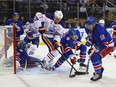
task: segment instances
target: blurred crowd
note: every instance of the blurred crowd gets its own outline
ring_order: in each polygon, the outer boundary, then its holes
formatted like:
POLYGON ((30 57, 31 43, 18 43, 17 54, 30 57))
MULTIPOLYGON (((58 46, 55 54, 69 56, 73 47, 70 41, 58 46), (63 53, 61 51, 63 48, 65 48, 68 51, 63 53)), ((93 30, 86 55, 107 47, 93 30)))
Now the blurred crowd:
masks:
MULTIPOLYGON (((67 20, 69 19, 78 20, 85 19, 89 16, 93 16, 97 18, 98 20, 103 19, 106 21, 106 25, 110 24, 108 23, 113 21, 116 19, 110 18, 113 19, 109 21, 108 18, 107 18, 110 11, 109 12, 109 8, 113 8, 113 6, 108 3, 107 4, 107 0, 15 0, 15 6, 14 8, 14 4, 13 0, 1 0, 0 5, 0 25, 4 23, 5 20, 11 18, 13 12, 16 11, 20 13, 20 21, 21 19, 24 24, 28 19, 33 17, 36 12, 48 13, 52 13, 56 10, 62 10, 64 15, 64 20, 69 22, 67 24, 66 22, 66 27, 79 27, 77 26, 83 27, 84 24, 79 22, 80 23, 69 23, 71 22, 67 20), (30 8, 29 6, 30 3, 30 8), (104 16, 105 14, 105 18, 104 16)), ((116 0, 111 0, 109 1, 116 5, 116 0)), ((113 17, 115 16, 114 14, 113 17)))

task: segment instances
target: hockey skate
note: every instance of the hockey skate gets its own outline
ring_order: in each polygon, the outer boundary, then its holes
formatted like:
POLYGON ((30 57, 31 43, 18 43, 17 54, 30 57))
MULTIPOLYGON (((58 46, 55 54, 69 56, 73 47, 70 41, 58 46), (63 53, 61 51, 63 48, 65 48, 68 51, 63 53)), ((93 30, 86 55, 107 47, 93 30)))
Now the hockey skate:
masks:
POLYGON ((42 60, 41 68, 43 69, 50 70, 53 68, 51 67, 53 63, 52 61, 48 62, 47 62, 44 60, 42 60))
POLYGON ((79 67, 87 67, 87 65, 83 63, 78 64, 81 66, 79 67))
POLYGON ((104 69, 102 66, 101 71, 101 73, 100 74, 92 73, 95 75, 89 79, 92 81, 96 81, 102 78, 103 73, 104 69))
POLYGON ((54 66, 50 67, 50 70, 54 71, 56 68, 57 67, 54 66))
POLYGON ((88 66, 79 60, 81 59, 78 59, 77 61, 79 64, 80 68, 84 68, 82 67, 86 68, 88 66))

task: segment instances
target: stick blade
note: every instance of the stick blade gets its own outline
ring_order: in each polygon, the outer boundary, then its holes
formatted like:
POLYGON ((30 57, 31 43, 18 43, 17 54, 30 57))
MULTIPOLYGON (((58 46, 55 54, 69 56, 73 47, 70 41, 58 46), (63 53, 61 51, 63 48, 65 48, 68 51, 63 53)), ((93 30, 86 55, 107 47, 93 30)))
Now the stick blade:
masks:
POLYGON ((75 75, 82 75, 89 74, 89 72, 75 72, 75 75))

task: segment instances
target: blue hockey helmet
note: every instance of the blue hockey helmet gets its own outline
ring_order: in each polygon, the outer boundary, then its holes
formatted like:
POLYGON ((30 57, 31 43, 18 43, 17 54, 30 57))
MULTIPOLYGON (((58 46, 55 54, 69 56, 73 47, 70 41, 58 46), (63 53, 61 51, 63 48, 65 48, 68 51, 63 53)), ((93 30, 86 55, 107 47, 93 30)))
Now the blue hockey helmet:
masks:
POLYGON ((15 12, 14 11, 13 16, 18 16, 19 18, 19 13, 15 12))
POLYGON ((24 40, 20 40, 17 44, 17 48, 18 47, 21 49, 25 49, 26 47, 26 42, 24 40))
POLYGON ((91 25, 96 23, 96 19, 92 16, 89 16, 86 20, 85 24, 90 25, 91 25))
POLYGON ((69 29, 68 33, 70 36, 74 36, 76 33, 77 32, 73 29, 69 29))
POLYGON ((77 40, 78 38, 77 33, 76 35, 76 30, 74 29, 69 29, 68 34, 73 40, 77 40))
POLYGON ((30 23, 34 23, 34 20, 33 19, 29 19, 28 22, 30 23))

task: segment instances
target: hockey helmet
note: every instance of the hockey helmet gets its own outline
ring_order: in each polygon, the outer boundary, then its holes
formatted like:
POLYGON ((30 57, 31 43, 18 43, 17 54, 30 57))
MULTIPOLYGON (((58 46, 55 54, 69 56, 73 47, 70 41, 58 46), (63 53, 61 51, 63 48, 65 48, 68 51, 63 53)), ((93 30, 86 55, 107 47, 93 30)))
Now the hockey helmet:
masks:
POLYGON ((96 19, 92 16, 89 16, 86 20, 85 24, 90 25, 92 25, 96 23, 96 19))
POLYGON ((25 49, 26 47, 26 42, 24 40, 20 40, 17 44, 17 48, 18 47, 21 49, 25 49))
POLYGON ((105 25, 105 22, 102 18, 100 21, 99 19, 99 24, 103 26, 105 25))
POLYGON ((34 23, 34 20, 33 19, 29 19, 28 22, 30 23, 34 23))
POLYGON ((56 10, 54 13, 54 17, 60 19, 64 18, 63 17, 63 15, 62 11, 56 10))
POLYGON ((89 16, 86 20, 85 24, 85 28, 89 29, 91 32, 92 32, 96 23, 96 19, 92 16, 89 16))
POLYGON ((18 16, 19 18, 19 13, 15 12, 14 11, 13 16, 18 16))
POLYGON ((70 36, 74 36, 76 33, 77 32, 73 29, 69 29, 68 33, 70 36))
POLYGON ((73 40, 76 40, 78 38, 76 34, 76 30, 74 29, 69 29, 68 34, 73 40))

